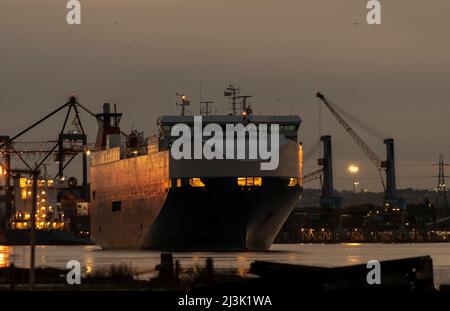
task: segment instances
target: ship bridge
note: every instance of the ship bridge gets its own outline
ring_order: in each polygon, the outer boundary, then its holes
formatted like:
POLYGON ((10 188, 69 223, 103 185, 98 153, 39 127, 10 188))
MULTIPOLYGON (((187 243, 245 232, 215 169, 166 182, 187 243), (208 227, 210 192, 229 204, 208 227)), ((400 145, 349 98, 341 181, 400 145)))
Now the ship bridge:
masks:
MULTIPOLYGON (((227 124, 247 124, 251 123, 256 125, 265 124, 269 125, 274 124, 278 124, 279 126, 280 135, 283 135, 286 139, 298 142, 298 132, 302 119, 296 115, 281 115, 277 116, 273 115, 254 115, 252 114, 247 116, 239 115, 214 115, 202 116, 202 123, 203 127, 209 124, 217 124, 221 126, 224 131, 227 124)), ((171 134, 171 130, 174 125, 181 124, 185 124, 189 126, 193 129, 194 125, 194 116, 182 116, 175 115, 171 116, 164 116, 160 118, 158 122, 160 129, 160 139, 159 150, 167 150, 173 140, 171 134)))

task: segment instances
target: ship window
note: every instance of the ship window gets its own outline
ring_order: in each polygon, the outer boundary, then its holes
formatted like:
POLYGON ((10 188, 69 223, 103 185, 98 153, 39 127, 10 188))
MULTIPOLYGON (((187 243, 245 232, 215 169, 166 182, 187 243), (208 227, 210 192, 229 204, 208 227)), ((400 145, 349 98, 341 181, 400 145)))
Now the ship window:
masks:
POLYGON ((246 178, 244 177, 238 177, 237 182, 239 187, 240 186, 246 186, 246 178))
POLYGON ((121 211, 121 201, 116 201, 112 202, 112 212, 116 212, 121 211))
POLYGON ((255 186, 259 187, 262 186, 262 178, 260 177, 239 177, 238 176, 237 181, 238 186, 244 187, 246 186, 251 187, 255 186))
POLYGON ((288 132, 295 131, 297 130, 297 126, 295 125, 284 125, 280 126, 280 132, 288 132))
POLYGON ((165 180, 164 183, 164 187, 167 192, 168 188, 171 188, 172 187, 172 183, 171 179, 167 179, 169 180, 165 180))
POLYGON ((205 187, 205 185, 200 178, 191 178, 190 177, 189 182, 192 187, 205 187))

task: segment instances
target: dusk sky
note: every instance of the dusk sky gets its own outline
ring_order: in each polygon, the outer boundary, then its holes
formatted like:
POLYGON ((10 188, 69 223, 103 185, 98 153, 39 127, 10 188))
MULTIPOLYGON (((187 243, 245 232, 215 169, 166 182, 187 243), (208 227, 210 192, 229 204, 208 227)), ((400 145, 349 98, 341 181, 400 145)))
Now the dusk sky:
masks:
MULTIPOLYGON (((160 115, 178 112, 175 92, 186 93, 191 99, 191 114, 198 113, 200 96, 205 100, 214 100, 218 113, 228 113, 223 91, 230 83, 241 86, 243 93, 254 96, 251 102, 256 114, 299 114, 303 120, 300 134, 306 153, 319 137, 319 103, 314 94, 319 90, 359 119, 396 140, 398 187, 433 188, 436 184, 437 167, 433 166, 442 152, 450 163, 450 43, 448 39, 450 4, 448 0, 408 0, 382 1, 382 25, 371 26, 366 23, 366 0, 246 0, 242 1, 208 0, 86 0, 82 1, 82 25, 66 24, 66 0, 0 0, 0 135, 13 135, 26 124, 63 104, 70 93, 76 93, 82 104, 97 112, 105 101, 115 104, 124 115, 122 129, 128 133, 133 126, 149 135, 156 132, 156 120, 160 115)), ((352 163, 360 165, 360 185, 371 190, 382 190, 376 170, 332 116, 322 107, 322 132, 333 135, 336 185, 337 189, 351 189, 351 178, 347 172, 347 166, 352 163)), ((41 127, 23 140, 54 140, 64 117, 61 113, 52 123, 41 127)), ((385 158, 384 143, 361 130, 361 135, 381 158, 385 158)), ((96 122, 83 113, 91 141, 95 140, 96 122)), ((317 169, 315 155, 304 164, 306 173, 317 169)), ((313 182, 305 187, 318 187, 313 182)))

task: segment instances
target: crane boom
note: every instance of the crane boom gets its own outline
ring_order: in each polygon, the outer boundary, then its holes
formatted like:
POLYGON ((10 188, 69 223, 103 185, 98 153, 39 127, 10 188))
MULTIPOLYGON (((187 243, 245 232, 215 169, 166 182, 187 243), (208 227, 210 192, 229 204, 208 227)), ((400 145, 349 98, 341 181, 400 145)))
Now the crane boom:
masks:
POLYGON ((377 168, 378 170, 382 170, 382 162, 376 154, 363 140, 352 128, 334 108, 328 99, 322 94, 319 91, 316 95, 326 106, 332 114, 354 140, 370 160, 377 168))
MULTIPOLYGON (((382 176, 382 172, 386 166, 385 162, 382 161, 376 154, 364 141, 352 128, 338 112, 334 108, 332 104, 322 93, 318 92, 316 95, 326 106, 332 114, 354 140, 360 148, 366 155, 373 164, 375 165, 379 172, 383 188, 386 193, 386 186, 382 176)), ((387 177, 388 181, 392 179, 387 177)))

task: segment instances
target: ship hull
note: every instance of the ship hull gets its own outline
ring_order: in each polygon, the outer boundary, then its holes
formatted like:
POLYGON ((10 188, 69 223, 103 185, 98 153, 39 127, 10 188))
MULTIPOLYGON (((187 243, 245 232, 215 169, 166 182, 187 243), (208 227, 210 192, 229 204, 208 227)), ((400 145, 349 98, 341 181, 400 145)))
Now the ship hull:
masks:
POLYGON ((146 230, 140 248, 176 250, 211 250, 224 251, 265 250, 269 249, 281 227, 294 207, 300 193, 300 187, 287 187, 287 181, 279 179, 265 179, 263 187, 237 187, 235 178, 220 178, 205 180, 206 188, 175 188, 170 191, 162 209, 154 223, 146 230))
POLYGON ((301 148, 296 142, 288 141, 280 147, 280 165, 275 171, 260 171, 260 161, 220 160, 174 160, 167 150, 142 156, 122 159, 118 148, 96 152, 91 159, 91 238, 93 242, 105 249, 153 249, 179 251, 203 250, 222 251, 267 250, 298 200, 301 192, 301 148), (257 184, 239 185, 239 176, 257 176, 261 182, 257 184), (201 180, 203 186, 190 184, 194 178, 201 180))

